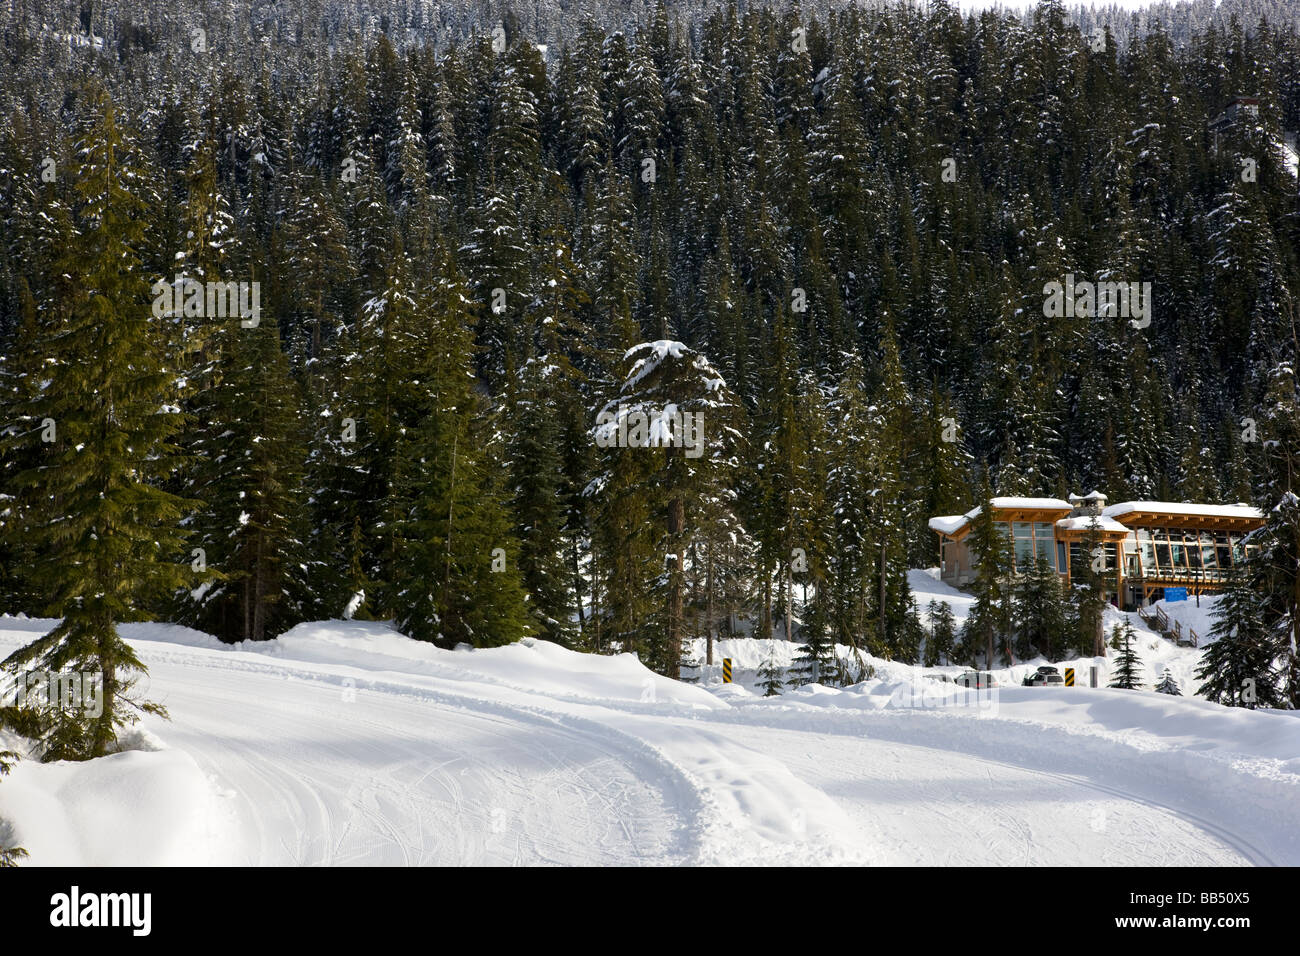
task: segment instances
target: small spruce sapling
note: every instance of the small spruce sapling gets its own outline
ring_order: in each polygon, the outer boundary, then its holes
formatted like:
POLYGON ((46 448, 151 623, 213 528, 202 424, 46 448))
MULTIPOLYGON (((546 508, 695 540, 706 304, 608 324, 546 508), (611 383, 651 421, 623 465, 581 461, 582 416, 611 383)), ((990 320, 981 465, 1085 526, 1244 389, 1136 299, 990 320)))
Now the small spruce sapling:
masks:
POLYGON ((783 672, 776 664, 773 654, 769 654, 768 658, 758 672, 759 686, 763 688, 765 697, 778 696, 784 688, 785 684, 782 678, 783 672))
POLYGON ((1164 671, 1162 679, 1154 688, 1156 692, 1166 694, 1173 696, 1183 696, 1179 685, 1172 675, 1167 666, 1164 671))

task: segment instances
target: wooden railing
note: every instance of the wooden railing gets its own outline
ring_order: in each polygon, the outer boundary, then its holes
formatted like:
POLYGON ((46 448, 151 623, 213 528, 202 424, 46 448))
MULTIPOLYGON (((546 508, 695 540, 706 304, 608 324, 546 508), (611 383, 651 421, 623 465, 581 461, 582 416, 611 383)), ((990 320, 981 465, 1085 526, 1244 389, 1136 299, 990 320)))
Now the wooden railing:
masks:
POLYGON ((1199 647, 1199 635, 1194 628, 1188 627, 1185 635, 1182 622, 1177 620, 1171 621, 1164 609, 1157 605, 1153 611, 1146 608, 1139 608, 1138 613, 1141 620, 1158 630, 1163 636, 1181 646, 1199 647))
POLYGON ((1130 580, 1137 581, 1183 583, 1198 585, 1217 585, 1226 583, 1230 573, 1227 569, 1203 568, 1179 568, 1175 569, 1159 568, 1143 568, 1137 575, 1130 575, 1130 580))

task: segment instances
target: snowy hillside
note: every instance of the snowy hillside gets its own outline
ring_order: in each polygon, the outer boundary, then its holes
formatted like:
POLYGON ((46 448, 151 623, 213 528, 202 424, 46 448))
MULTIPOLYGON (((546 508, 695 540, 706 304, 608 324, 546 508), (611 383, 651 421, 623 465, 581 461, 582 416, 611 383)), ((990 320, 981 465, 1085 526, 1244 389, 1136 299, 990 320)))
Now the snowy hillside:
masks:
MULTIPOLYGON (((581 655, 533 640, 495 649, 448 651, 406 639, 379 623, 327 622, 299 626, 275 642, 229 647, 188 629, 157 625, 127 625, 124 632, 150 669, 148 693, 169 707, 171 723, 148 718, 131 751, 83 764, 20 762, 0 790, 0 816, 10 820, 33 865, 192 863, 280 864, 865 863, 894 864, 1300 864, 1300 721, 1292 714, 1233 710, 1193 699, 1114 690, 1005 688, 993 707, 959 706, 938 681, 875 680, 839 691, 817 686, 765 700, 736 685, 678 683, 652 674, 631 657, 581 655)), ((32 638, 52 622, 2 618, 0 654, 32 638)), ((756 647, 723 646, 744 668, 757 660, 756 647)))

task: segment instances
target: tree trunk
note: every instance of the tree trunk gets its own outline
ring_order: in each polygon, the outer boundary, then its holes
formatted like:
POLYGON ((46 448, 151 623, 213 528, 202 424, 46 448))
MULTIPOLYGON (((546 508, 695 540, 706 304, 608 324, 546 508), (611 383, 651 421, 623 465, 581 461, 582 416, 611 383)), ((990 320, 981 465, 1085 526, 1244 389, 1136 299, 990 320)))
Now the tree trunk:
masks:
POLYGON ((586 623, 583 610, 583 588, 580 567, 580 558, 576 534, 572 540, 571 551, 571 564, 573 573, 579 628, 579 634, 584 635, 586 628, 586 623))
POLYGON ((785 640, 792 640, 792 571, 791 564, 788 560, 785 565, 785 578, 784 599, 785 603, 784 614, 785 640))
POLYGON ((774 637, 771 607, 771 577, 766 566, 764 570, 763 595, 763 606, 761 626, 761 631, 764 637, 770 639, 774 637))
POLYGON ((881 649, 887 651, 889 647, 887 631, 886 604, 886 546, 883 539, 881 543, 880 558, 879 601, 878 612, 881 649))
POLYGON ((263 597, 265 593, 265 569, 262 557, 263 541, 264 536, 259 532, 255 539, 257 543, 254 558, 252 606, 252 631, 251 636, 253 640, 260 641, 265 639, 265 614, 263 597))
POLYGON ((708 542, 707 577, 706 664, 713 665, 713 653, 715 618, 714 595, 714 568, 713 541, 708 542))
POLYGON ((118 685, 116 670, 117 652, 115 647, 116 631, 114 623, 105 615, 103 620, 98 622, 98 654, 103 681, 101 714, 94 720, 91 757, 98 757, 107 755, 109 745, 116 740, 114 721, 116 716, 118 685))
POLYGON ((591 618, 594 629, 594 649, 596 653, 601 653, 601 615, 599 603, 601 577, 600 579, 597 551, 593 546, 592 552, 591 565, 592 591, 592 611, 591 618))
POLYGON ((668 659, 667 676, 675 680, 680 679, 680 663, 682 643, 683 603, 683 579, 684 553, 681 546, 681 536, 684 523, 684 500, 679 496, 670 501, 668 512, 668 535, 674 546, 673 564, 669 574, 669 592, 668 659))

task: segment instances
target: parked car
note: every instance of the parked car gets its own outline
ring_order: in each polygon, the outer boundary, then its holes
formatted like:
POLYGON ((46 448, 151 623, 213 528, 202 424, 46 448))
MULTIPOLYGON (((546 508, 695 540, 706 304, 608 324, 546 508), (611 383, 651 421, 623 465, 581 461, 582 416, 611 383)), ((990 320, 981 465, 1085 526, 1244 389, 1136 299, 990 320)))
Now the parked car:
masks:
POLYGON ((955 679, 955 683, 961 686, 982 689, 999 687, 999 685, 993 674, 986 672, 969 671, 960 675, 955 679))
POLYGON ((1050 665, 1039 666, 1036 671, 1027 675, 1022 682, 1022 686, 1037 686, 1064 685, 1064 680, 1057 668, 1050 665))

